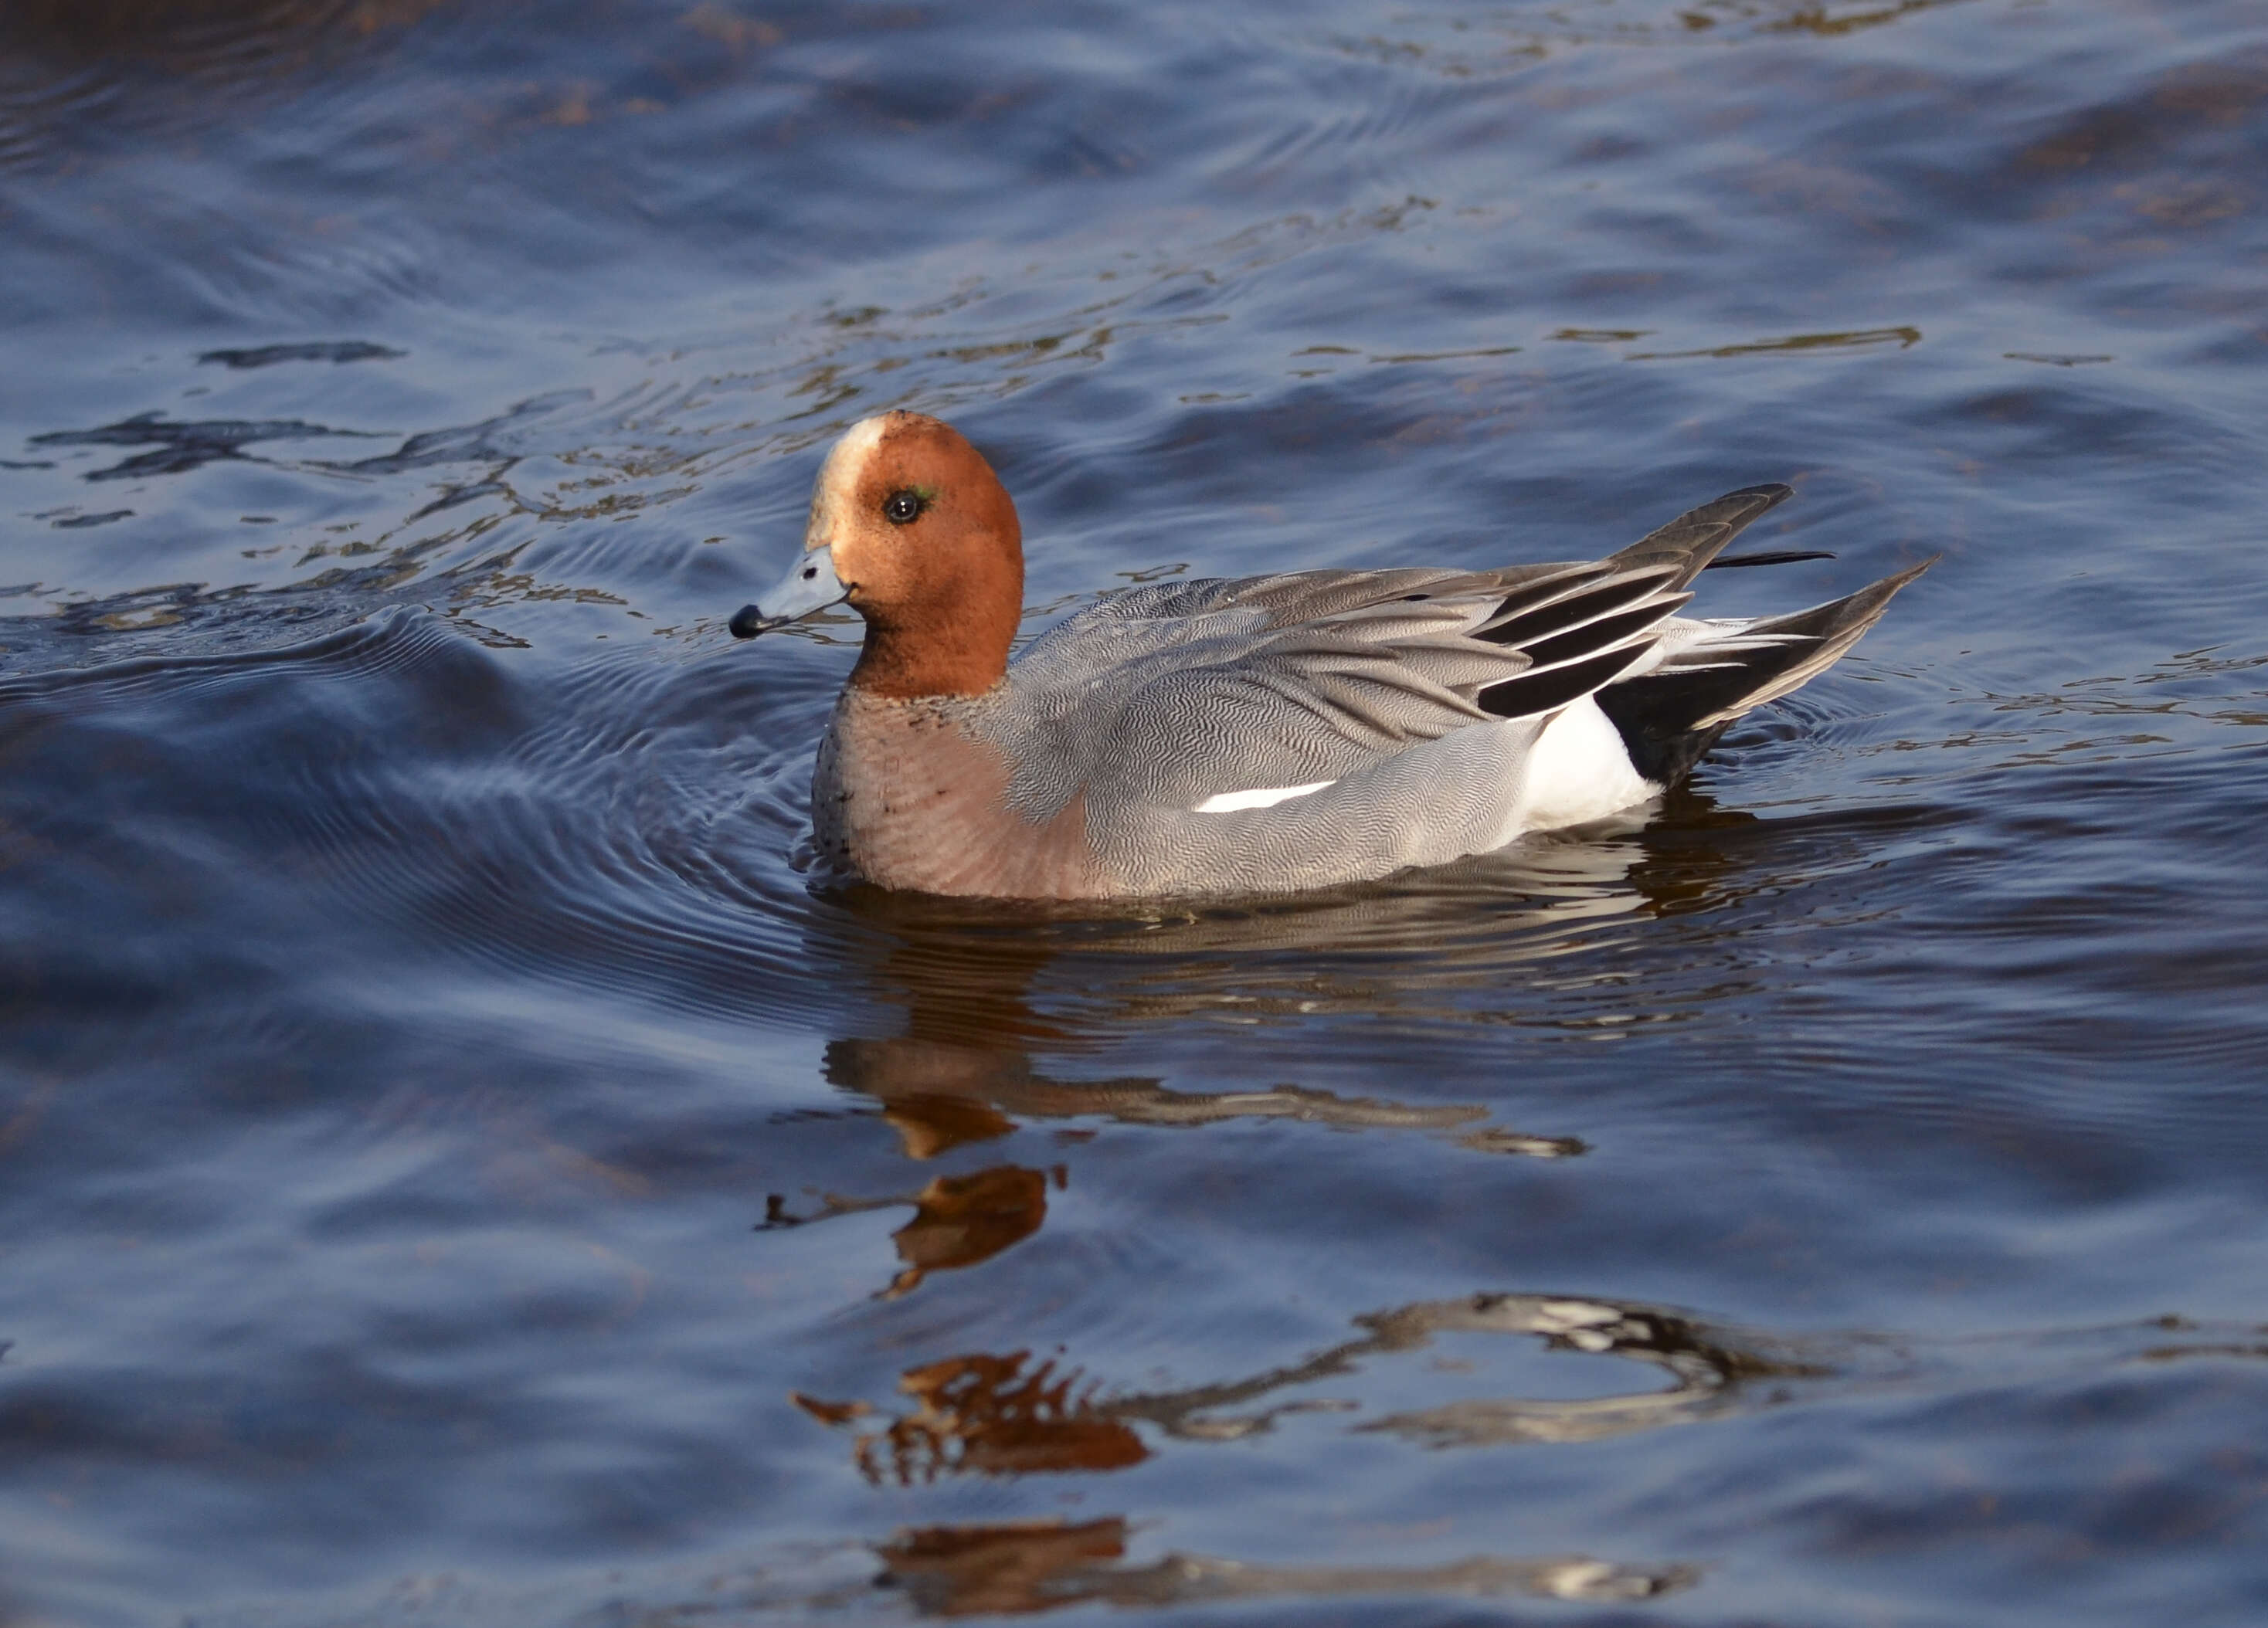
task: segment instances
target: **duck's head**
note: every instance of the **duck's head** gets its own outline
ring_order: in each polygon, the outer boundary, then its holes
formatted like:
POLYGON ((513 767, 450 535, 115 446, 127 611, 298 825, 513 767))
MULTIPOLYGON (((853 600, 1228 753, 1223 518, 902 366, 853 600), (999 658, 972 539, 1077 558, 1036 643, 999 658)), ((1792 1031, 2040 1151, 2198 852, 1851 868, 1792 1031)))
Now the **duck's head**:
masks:
POLYGON ((833 447, 815 481, 803 554, 777 588, 735 614, 730 625, 735 636, 752 637, 836 604, 847 602, 868 624, 865 649, 850 681, 854 687, 889 698, 981 694, 1001 680, 1020 614, 1023 570, 1019 522, 1012 502, 987 461, 954 428, 932 417, 895 410, 853 425, 833 447))

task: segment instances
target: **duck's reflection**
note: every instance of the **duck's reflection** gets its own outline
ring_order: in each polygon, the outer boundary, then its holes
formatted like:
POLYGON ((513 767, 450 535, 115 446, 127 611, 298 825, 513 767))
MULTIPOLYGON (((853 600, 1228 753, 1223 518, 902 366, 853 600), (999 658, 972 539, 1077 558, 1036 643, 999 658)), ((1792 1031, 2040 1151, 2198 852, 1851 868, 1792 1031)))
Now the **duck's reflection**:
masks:
MULTIPOLYGON (((1360 1334, 1300 1361, 1241 1379, 1166 1392, 1111 1394, 1080 1370, 1022 1352, 966 1354, 906 1370, 898 1387, 909 1404, 892 1418, 865 1401, 829 1402, 796 1393, 795 1402, 821 1423, 855 1430, 854 1462, 876 1485, 918 1485, 946 1476, 1113 1471, 1142 1463, 1154 1452, 1138 1425, 1165 1438, 1204 1443, 1248 1438, 1294 1412, 1361 1412, 1359 1398, 1293 1394, 1328 1380, 1359 1384, 1381 1360, 1425 1350, 1446 1334, 1510 1334, 1530 1338, 1549 1351, 1641 1364, 1653 1384, 1579 1400, 1504 1397, 1357 1420, 1351 1428, 1392 1432, 1434 1447, 1584 1441, 1705 1418, 1728 1410, 1755 1381, 1822 1375, 1825 1370, 1660 1308, 1580 1297, 1493 1293, 1410 1304, 1354 1319, 1360 1334)), ((1028 1614, 1088 1603, 1150 1606, 1263 1598, 1373 1595, 1530 1596, 1592 1602, 1638 1600, 1688 1587, 1699 1574, 1689 1565, 1626 1566, 1580 1556, 1527 1558, 1480 1556, 1441 1566, 1266 1566, 1178 1552, 1144 1565, 1127 1564, 1130 1523, 1117 1516, 1077 1523, 1059 1520, 905 1529, 876 1547, 879 1586, 898 1588, 921 1615, 1028 1614)))
MULTIPOLYGON (((1064 1083, 1040 1076, 1021 1051, 990 1050, 916 1038, 836 1040, 828 1048, 826 1072, 830 1082, 874 1103, 908 1158, 924 1162, 965 1144, 1004 1137, 1019 1129, 1020 1119, 1105 1118, 1130 1125, 1189 1127, 1251 1118, 1290 1118, 1344 1127, 1447 1131, 1462 1147, 1488 1153, 1561 1159, 1587 1150, 1576 1137, 1539 1135, 1485 1123, 1487 1109, 1476 1104, 1409 1104, 1284 1085, 1212 1094, 1172 1091, 1152 1079, 1064 1083)), ((794 1228, 846 1214, 910 1205, 915 1214, 891 1236, 902 1267, 877 1297, 891 1300, 917 1288, 931 1273, 977 1265, 1035 1234, 1046 1218, 1048 1184, 1064 1185, 1068 1174, 1003 1163, 968 1174, 936 1177, 917 1190, 874 1195, 816 1194, 799 1211, 783 1193, 769 1193, 760 1231, 794 1228)))
POLYGON ((1187 1127, 1256 1118, 1289 1119, 1346 1128, 1441 1131, 1479 1150, 1557 1159, 1586 1151, 1580 1140, 1483 1126, 1490 1112, 1482 1104, 1408 1104, 1379 1097, 1343 1096, 1287 1083, 1211 1094, 1168 1089, 1154 1079, 1119 1078, 1092 1082, 1061 1082, 1040 1075, 1023 1051, 986 1048, 912 1036, 884 1039, 851 1038, 835 1041, 828 1048, 824 1072, 830 1083, 878 1104, 881 1118, 896 1131, 906 1156, 924 1161, 961 1145, 1008 1135, 1024 1120, 1104 1118, 1131 1126, 1187 1127))
MULTIPOLYGON (((924 1483, 952 1473, 1005 1474, 1122 1469, 1144 1461, 1150 1453, 1131 1426, 1094 1402, 1094 1385, 1075 1370, 1058 1373, 1052 1360, 1031 1363, 1028 1351, 1000 1356, 972 1353, 909 1369, 901 1377, 900 1389, 915 1404, 879 1431, 861 1432, 853 1450, 862 1473, 874 1485, 924 1483)), ((846 1424, 873 1417, 873 1410, 860 1402, 833 1404, 791 1392, 798 1405, 826 1424, 846 1424)))
MULTIPOLYGON (((916 1214, 891 1236, 903 1267, 876 1297, 891 1300, 916 1289, 930 1272, 976 1265, 1035 1234, 1045 1219, 1048 1177, 1040 1171, 1004 1164, 964 1176, 935 1177, 916 1194, 862 1199, 826 1194, 814 1214, 790 1214, 781 1195, 770 1195, 761 1231, 799 1226, 831 1216, 911 1204, 916 1214)), ((1059 1168, 1055 1176, 1059 1185, 1065 1177, 1059 1168)))
MULTIPOLYGON (((895 1134, 894 1154, 924 1162, 1052 1123, 1064 1141, 1109 1125, 1189 1129, 1256 1118, 1442 1137, 1478 1150, 1558 1160, 1587 1151, 1572 1134, 1495 1124, 1490 1104, 1391 1091, 1332 1092, 1277 1079, 1217 1090, 1171 1089, 1159 1077, 1078 1078, 1077 1060, 1162 1019, 1184 1037, 1192 1020, 1248 1023, 1289 1016, 1469 1016, 1456 1003, 1525 1001, 1543 1022, 1562 1022, 1565 959, 1622 922, 1706 906, 1751 869, 1725 832, 1755 823, 1684 796, 1668 831, 1599 830, 1392 884, 1322 897, 1091 916, 896 897, 862 889, 831 894, 814 921, 814 958, 857 967, 898 1032, 839 1038, 826 1048, 826 1078, 895 1134)), ((1662 1308, 1582 1296, 1480 1294, 1407 1304, 1354 1318, 1349 1338, 1284 1366, 1174 1390, 1131 1390, 1071 1357, 1004 1342, 905 1368, 893 1398, 793 1395, 807 1416, 847 1435, 858 1472, 876 1487, 915 1487, 953 1478, 1114 1473, 1182 1445, 1243 1441, 1308 1416, 1324 1431, 1381 1431, 1431 1449, 1591 1441, 1693 1421, 1771 1399, 1780 1382, 1816 1370, 1753 1336, 1727 1332, 1662 1308), (1574 1392, 1550 1379, 1486 1378, 1500 1360, 1517 1369, 1547 1353, 1572 1359, 1574 1392), (1413 1358, 1428 1405, 1407 1405, 1413 1358)), ((1194 1553, 1130 1559, 1129 1521, 1112 1518, 909 1529, 874 1546, 879 1576, 921 1615, 1027 1614, 1089 1603, 1145 1608, 1249 1599, 1399 1595, 1630 1601, 1686 1587, 1697 1573, 1685 1566, 1624 1566, 1590 1558, 1484 1556, 1440 1566, 1263 1566, 1194 1553)), ((900 1297, 939 1273, 990 1260, 1038 1231, 1051 1194, 1078 1175, 1047 1160, 998 1163, 873 1194, 771 1196, 764 1225, 789 1228, 891 1205, 912 1209, 894 1238, 900 1267, 878 1296, 900 1297)), ((1610 990, 1592 1003, 1627 1009, 1610 990)))
MULTIPOLYGON (((1193 1128, 1232 1121, 1286 1119, 1340 1128, 1432 1133, 1477 1152, 1558 1160, 1587 1151, 1578 1136, 1492 1122, 1487 1104, 1344 1094, 1278 1081, 1213 1092, 1172 1089, 1156 1077, 1056 1078, 1035 1064, 1035 1051, 1074 1056, 1124 1032, 1125 1022, 1211 1016, 1247 1023, 1272 1012, 1411 1012, 1454 986, 1507 987, 1515 964, 1564 957, 1607 920, 1691 907, 1734 862, 1708 840, 1658 852, 1643 823, 1631 820, 1381 885, 1301 898, 1084 915, 849 889, 813 921, 813 957, 865 967, 877 1008, 902 1013, 900 1034, 837 1038, 825 1051, 825 1077, 892 1128, 902 1155, 922 1162, 973 1144, 1005 1139, 1033 1120, 1193 1128)), ((1045 1220, 1049 1177, 1023 1164, 1002 1163, 970 1174, 939 1177, 916 1190, 769 1196, 763 1227, 773 1229, 899 1205, 915 1212, 893 1236, 902 1266, 880 1296, 902 1296, 936 1272, 977 1265, 1032 1236, 1045 1220)), ((1689 835, 1755 824, 1749 816, 1718 816, 1705 797, 1682 793, 1671 828, 1689 835)))
POLYGON ((1359 1382, 1378 1360, 1424 1351, 1445 1335, 1515 1335, 1537 1340, 1546 1351, 1640 1364, 1651 1382, 1578 1398, 1498 1396, 1356 1419, 1352 1429, 1391 1433, 1433 1448, 1588 1441, 1711 1418, 1746 1404, 1755 1381, 1822 1377, 1829 1371, 1753 1335, 1734 1336, 1660 1308, 1584 1297, 1490 1293, 1412 1304, 1355 1318, 1360 1335, 1295 1363, 1239 1379, 1164 1392, 1105 1394, 1101 1382, 1049 1360, 1032 1366, 1028 1352, 963 1355, 907 1370, 899 1382, 912 1407, 881 1423, 881 1411, 862 1401, 830 1402, 795 1393, 796 1403, 824 1424, 858 1427, 853 1459, 870 1482, 913 1485, 954 1473, 998 1474, 1106 1470, 1140 1462, 1150 1451, 1133 1426, 1145 1423, 1167 1437, 1194 1441, 1234 1441, 1269 1430, 1285 1415, 1305 1412, 1364 1412, 1360 1398, 1298 1394, 1326 1380, 1359 1382))
POLYGON ((1147 1565, 1125 1565, 1130 1524, 1122 1517, 1110 1517, 1076 1524, 1055 1521, 906 1529, 874 1550, 882 1567, 874 1585, 901 1589, 920 1615, 938 1617, 1035 1613, 1088 1603, 1149 1607, 1270 1598, 1427 1595, 1472 1597, 1521 1595, 1585 1602, 1631 1601, 1661 1595, 1690 1585, 1698 1572, 1683 1565, 1651 1568, 1614 1565, 1580 1556, 1536 1559, 1476 1557, 1437 1566, 1273 1566, 1174 1552, 1147 1565))
POLYGON ((1370 1327, 1378 1351, 1420 1349, 1438 1335, 1456 1332, 1523 1334, 1540 1338, 1550 1350, 1629 1360, 1650 1366, 1669 1381, 1660 1389, 1580 1399, 1496 1398, 1396 1412, 1358 1426, 1363 1430, 1395 1433, 1434 1447, 1471 1447, 1535 1442, 1587 1441, 1714 1417, 1743 1404, 1756 1381, 1825 1377, 1830 1369, 1786 1352, 1770 1355, 1753 1334, 1740 1342, 1674 1313, 1638 1305, 1559 1296, 1482 1294, 1464 1299, 1423 1303, 1359 1321, 1370 1327))
MULTIPOLYGON (((1170 1089, 1160 1077, 1079 1078, 1079 1059, 1155 1028, 1182 1042, 1202 1023, 1248 1024, 1333 1016, 1499 1021, 1515 1005, 1542 1023, 1569 1023, 1571 979, 1594 978, 1590 1009, 1627 1015, 1629 996, 1580 956, 1623 923, 1704 908, 1736 895, 1757 870, 1738 837, 1759 825, 1688 794, 1657 825, 1593 831, 1389 884, 1324 896, 1095 915, 906 898, 861 889, 821 895, 812 958, 856 967, 891 1023, 827 1046, 826 1079, 893 1133, 892 1154, 921 1162, 1007 1141, 1039 1124, 1071 1144, 1109 1126, 1191 1129, 1259 1118, 1443 1138, 1478 1150, 1561 1160, 1587 1148, 1562 1129, 1503 1126, 1486 1100, 1430 1100, 1418 1089, 1328 1091, 1278 1078, 1221 1089, 1170 1089)), ((1602 1441, 1770 1404, 1816 1367, 1764 1337, 1725 1330, 1665 1308, 1581 1295, 1486 1293, 1404 1304, 1355 1317, 1346 1339, 1282 1365, 1174 1390, 1136 1390, 1112 1381, 1109 1355, 1042 1351, 1012 1338, 904 1368, 894 1397, 793 1394, 806 1415, 845 1436, 857 1472, 877 1489, 914 1488, 954 1478, 1112 1474, 1176 1450, 1295 1430, 1381 1433, 1430 1450, 1602 1441)), ((1381 1595, 1632 1601, 1689 1586, 1693 1567, 1487 1555, 1440 1565, 1265 1566, 1190 1552, 1136 1558, 1132 1522, 1117 1517, 909 1528, 873 1546, 880 1584, 926 1617, 1027 1614, 1095 1604, 1141 1609, 1213 1602, 1381 1595)), ((1038 1231, 1053 1193, 1084 1178, 1072 1152, 932 1177, 921 1184, 874 1179, 875 1194, 773 1196, 765 1225, 788 1228, 890 1205, 909 1206, 883 1299, 1000 1255, 1038 1231)), ((1245 1047, 1225 1056, 1268 1056, 1279 1067, 1282 1050, 1245 1047)))

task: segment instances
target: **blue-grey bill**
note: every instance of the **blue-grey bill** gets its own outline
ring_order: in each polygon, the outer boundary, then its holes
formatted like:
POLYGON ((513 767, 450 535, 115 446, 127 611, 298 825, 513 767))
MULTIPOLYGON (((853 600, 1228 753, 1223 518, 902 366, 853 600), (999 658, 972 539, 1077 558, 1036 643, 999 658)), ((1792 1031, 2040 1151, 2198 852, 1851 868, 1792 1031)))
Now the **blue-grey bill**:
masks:
POLYGON ((732 618, 729 627, 734 637, 749 638, 777 628, 845 599, 850 590, 838 580, 828 547, 821 547, 800 554, 779 585, 757 602, 745 606, 732 618))

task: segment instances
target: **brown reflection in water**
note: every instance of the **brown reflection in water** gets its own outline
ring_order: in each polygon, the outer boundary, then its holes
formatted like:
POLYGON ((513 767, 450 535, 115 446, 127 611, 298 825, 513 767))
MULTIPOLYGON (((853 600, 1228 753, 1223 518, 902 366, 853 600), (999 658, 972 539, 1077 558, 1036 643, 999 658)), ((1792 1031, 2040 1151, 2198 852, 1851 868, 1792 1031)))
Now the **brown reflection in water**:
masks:
POLYGON ((899 1255, 906 1265, 886 1293, 892 1297, 911 1291, 928 1272, 963 1268, 990 1258, 1035 1233, 1046 1217, 1046 1178, 1040 1171, 1004 1165, 961 1177, 943 1177, 932 1180, 916 1199, 916 1215, 892 1235, 899 1255))
MULTIPOLYGON (((1069 1084, 1040 1077, 1023 1052, 983 1049, 917 1038, 830 1042, 825 1067, 831 1082, 876 1100, 907 1156, 923 1162, 964 1144, 999 1138, 1019 1128, 1010 1111, 1034 1118, 1108 1117, 1123 1123, 1186 1127, 1255 1118, 1287 1118, 1351 1128, 1424 1128, 1459 1132, 1459 1144, 1478 1152, 1559 1159, 1587 1150, 1578 1138, 1539 1136, 1482 1124, 1487 1111, 1476 1104, 1414 1106, 1286 1086, 1215 1094, 1176 1093, 1146 1079, 1069 1084)), ((966 1175, 938 1176, 917 1192, 862 1198, 825 1192, 809 1214, 795 1214, 784 1194, 769 1193, 761 1231, 795 1227, 837 1216, 910 1204, 915 1215, 892 1235, 902 1268, 876 1297, 894 1299, 917 1288, 930 1273, 976 1265, 1035 1235, 1046 1220, 1048 1176, 1030 1168, 1004 1163, 966 1175)), ((1059 1165, 1053 1177, 1059 1187, 1068 1177, 1059 1165)))
POLYGON ((1557 1159, 1587 1151, 1580 1139, 1533 1134, 1481 1125, 1489 1111, 1475 1104, 1415 1105, 1369 1097, 1350 1097, 1290 1084, 1220 1093, 1188 1093, 1168 1089, 1153 1080, 1122 1078, 1096 1082, 1057 1082, 1036 1074, 1027 1053, 912 1038, 836 1040, 828 1047, 825 1069, 829 1082, 879 1102, 883 1119, 898 1133, 906 1156, 923 1161, 966 1143, 1005 1136, 1019 1128, 1018 1118, 1104 1118, 1130 1125, 1192 1127, 1233 1120, 1280 1118, 1350 1128, 1420 1129, 1464 1132, 1459 1141, 1478 1150, 1557 1159))
MULTIPOLYGON (((1151 1080, 1120 1079, 1092 1083, 1062 1083, 1037 1075, 1026 1053, 908 1038, 837 1040, 828 1045, 825 1072, 832 1083, 877 1101, 908 1157, 924 1162, 961 1145, 1002 1137, 1019 1128, 1010 1112, 1033 1118, 1109 1118, 1123 1123, 1187 1127, 1259 1117, 1351 1127, 1456 1130, 1460 1145, 1478 1152, 1559 1159, 1587 1150, 1576 1138, 1540 1136, 1482 1124, 1487 1111, 1476 1104, 1409 1105, 1285 1086, 1204 1095, 1173 1091, 1151 1080)), ((843 1215, 911 1203, 916 1214, 892 1236, 903 1268, 877 1297, 895 1298, 917 1288, 930 1272, 973 1266, 1032 1236, 1045 1221, 1047 1176, 1028 1168, 1004 1163, 968 1175, 936 1177, 917 1193, 865 1198, 824 1193, 811 1214, 795 1214, 782 1193, 769 1194, 761 1230, 794 1227, 843 1215)), ((1057 1167, 1057 1186, 1068 1177, 1057 1167)))
MULTIPOLYGON (((1666 1387, 1572 1400, 1506 1397, 1454 1402, 1362 1421, 1354 1429, 1396 1434, 1433 1448, 1590 1441, 1728 1412, 1742 1388, 1755 1380, 1825 1377, 1827 1368, 1762 1352, 1752 1335, 1739 1345, 1683 1316, 1656 1308, 1579 1297, 1490 1293, 1407 1306, 1354 1319, 1366 1333, 1303 1360, 1243 1379, 1171 1391, 1104 1396, 1075 1368, 1058 1376, 1052 1360, 1026 1373, 1027 1353, 963 1355, 907 1371, 899 1389, 917 1400, 914 1411, 858 1438, 853 1458, 869 1480, 908 1485, 960 1471, 990 1474, 1109 1470, 1140 1462, 1148 1453, 1130 1423, 1149 1423, 1170 1438, 1204 1441, 1235 1441, 1265 1432, 1286 1413, 1361 1411, 1359 1401, 1292 1397, 1256 1409, 1249 1404, 1327 1379, 1356 1377, 1372 1359, 1423 1350, 1443 1333, 1496 1333, 1540 1338, 1548 1350, 1640 1362, 1668 1380, 1666 1387)), ((838 1426, 872 1418, 876 1411, 862 1402, 828 1403, 793 1392, 796 1404, 823 1423, 838 1426)))
MULTIPOLYGON (((1142 1462, 1149 1453, 1132 1428, 1094 1406, 1094 1386, 1075 1368, 1058 1375, 1051 1360, 1027 1369, 1028 1351, 1001 1356, 972 1353, 907 1370, 899 1389, 916 1400, 915 1409, 880 1431, 859 1435, 854 1451, 858 1468, 871 1483, 910 1485, 958 1471, 991 1475, 1118 1470, 1142 1462)), ((792 1392, 793 1401, 824 1423, 841 1424, 871 1413, 862 1404, 829 1404, 792 1392)))
MULTIPOLYGON (((799 1217, 788 1213, 781 1195, 770 1195, 762 1229, 799 1226, 835 1216, 911 1203, 916 1214, 891 1236, 904 1267, 877 1298, 893 1299, 912 1291, 932 1272, 958 1269, 980 1264, 1035 1234, 1045 1220, 1048 1177, 1040 1171, 1005 1164, 964 1176, 935 1177, 916 1195, 854 1199, 826 1194, 817 1214, 799 1217)), ((1059 1167, 1055 1177, 1059 1186, 1066 1177, 1059 1167)))
POLYGON ((1074 1526, 1056 1521, 905 1529, 875 1550, 884 1569, 875 1580, 877 1586, 902 1588, 922 1615, 952 1617, 991 1613, 1027 1614, 1095 1597, 1081 1587, 1099 1568, 1123 1558, 1128 1525, 1123 1518, 1110 1517, 1074 1526))
POLYGON ((1077 1524, 1052 1521, 904 1529, 874 1550, 883 1566, 875 1584, 902 1589, 918 1613, 933 1617, 1035 1613, 1087 1603, 1150 1607, 1275 1597, 1437 1595, 1471 1597, 1517 1595, 1590 1602, 1631 1601, 1663 1595, 1691 1585, 1699 1573, 1683 1565, 1649 1569, 1612 1565, 1580 1556, 1527 1560, 1480 1556, 1439 1566, 1272 1566, 1173 1552, 1145 1566, 1123 1566, 1130 1529, 1123 1517, 1108 1517, 1077 1524))

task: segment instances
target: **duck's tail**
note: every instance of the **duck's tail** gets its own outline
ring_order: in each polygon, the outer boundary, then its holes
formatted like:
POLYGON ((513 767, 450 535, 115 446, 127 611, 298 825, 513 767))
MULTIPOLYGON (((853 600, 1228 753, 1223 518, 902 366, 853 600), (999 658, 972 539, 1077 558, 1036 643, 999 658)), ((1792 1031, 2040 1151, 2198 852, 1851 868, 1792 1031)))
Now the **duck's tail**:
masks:
MULTIPOLYGON (((1794 495, 1792 488, 1783 483, 1767 483, 1735 490, 1683 514, 1610 557, 1607 563, 1616 568, 1667 568, 1673 573, 1665 586, 1668 591, 1687 590, 1744 527, 1794 495)), ((1762 556, 1755 562, 1775 561, 1781 556, 1762 556)))
MULTIPOLYGON (((1733 721, 1757 706, 1790 693, 1837 662, 1880 619, 1892 597, 1935 562, 1933 558, 1830 603, 1772 618, 1703 622, 1703 632, 1652 670, 1598 690, 1594 698, 1621 736, 1634 768, 1646 779, 1666 787, 1686 774, 1733 721)), ((1636 553, 1686 523, 1681 520, 1624 553, 1636 553)))

